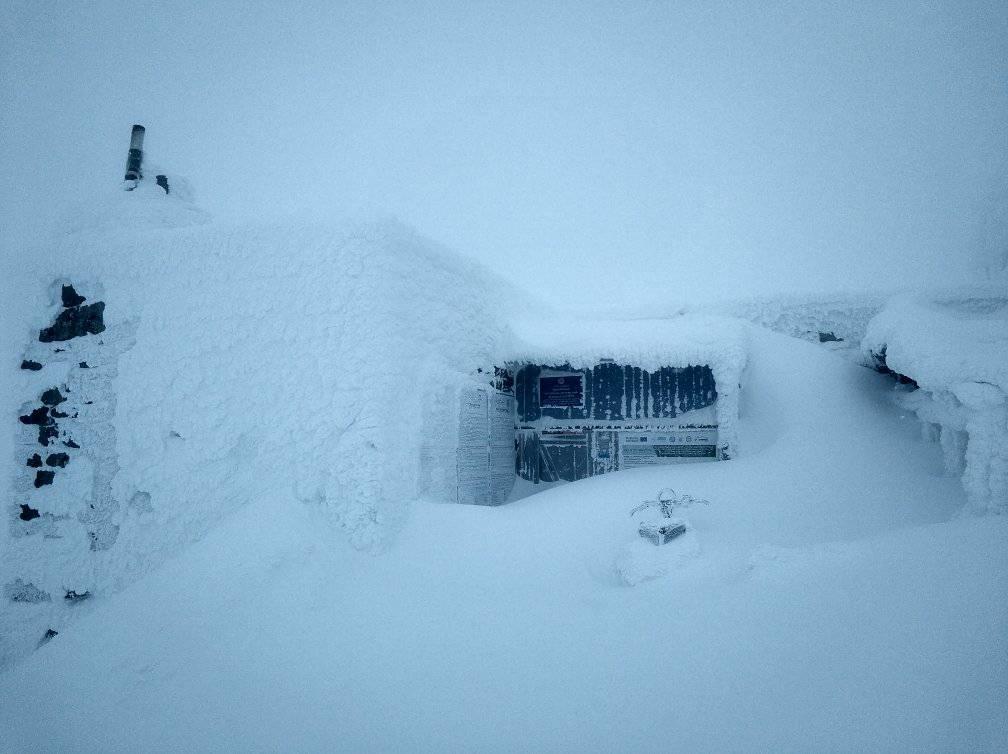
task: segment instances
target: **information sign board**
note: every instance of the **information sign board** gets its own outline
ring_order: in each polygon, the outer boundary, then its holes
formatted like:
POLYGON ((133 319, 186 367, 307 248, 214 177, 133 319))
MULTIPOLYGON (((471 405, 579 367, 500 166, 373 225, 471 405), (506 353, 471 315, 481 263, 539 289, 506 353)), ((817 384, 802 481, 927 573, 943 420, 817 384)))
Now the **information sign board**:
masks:
POLYGON ((674 430, 655 432, 640 432, 628 431, 620 433, 620 467, 624 469, 677 462, 682 459, 697 458, 716 458, 717 436, 717 428, 683 428, 674 430))
POLYGON ((567 408, 572 407, 581 408, 585 406, 584 385, 584 375, 580 373, 567 373, 543 372, 539 378, 539 405, 544 408, 567 408))
POLYGON ((488 446, 489 426, 487 407, 487 391, 479 387, 466 387, 461 393, 459 400, 459 426, 457 460, 457 477, 458 503, 485 505, 490 504, 490 492, 488 476, 489 464, 489 450, 488 446))
POLYGON ((462 390, 459 400, 459 426, 457 460, 457 500, 461 503, 483 505, 499 504, 505 501, 510 493, 515 481, 515 451, 514 398, 487 387, 474 385, 462 390))

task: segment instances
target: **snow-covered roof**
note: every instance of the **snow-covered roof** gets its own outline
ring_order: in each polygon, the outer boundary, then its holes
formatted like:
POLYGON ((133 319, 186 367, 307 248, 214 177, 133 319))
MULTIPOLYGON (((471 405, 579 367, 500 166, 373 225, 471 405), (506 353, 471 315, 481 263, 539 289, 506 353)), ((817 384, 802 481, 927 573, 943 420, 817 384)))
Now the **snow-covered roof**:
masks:
POLYGON ((511 352, 506 355, 506 361, 545 364, 569 364, 575 368, 591 367, 605 359, 650 369, 668 366, 709 365, 717 378, 735 381, 746 363, 746 326, 741 320, 721 316, 688 314, 664 319, 611 320, 591 320, 564 317, 528 318, 512 322, 511 327, 514 337, 511 352))
POLYGON ((965 383, 987 384, 1008 393, 1008 290, 997 296, 986 291, 983 295, 966 295, 939 299, 905 296, 894 298, 870 323, 861 348, 867 356, 884 352, 887 366, 895 372, 912 377, 920 386, 932 391, 963 392, 965 383))

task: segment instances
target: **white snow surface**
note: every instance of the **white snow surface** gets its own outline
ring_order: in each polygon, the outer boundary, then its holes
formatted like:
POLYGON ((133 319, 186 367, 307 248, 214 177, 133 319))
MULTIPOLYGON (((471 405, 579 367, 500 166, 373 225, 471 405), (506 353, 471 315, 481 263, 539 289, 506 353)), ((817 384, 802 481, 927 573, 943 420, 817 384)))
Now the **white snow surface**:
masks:
POLYGON ((721 380, 737 379, 746 362, 746 328, 740 320, 726 317, 695 315, 685 315, 662 319, 600 320, 554 315, 547 318, 516 318, 512 324, 517 342, 511 360, 542 364, 557 364, 568 363, 575 368, 593 367, 602 359, 610 359, 619 364, 629 364, 650 370, 665 366, 709 365, 714 372, 720 393, 721 380))
MULTIPOLYGON (((499 508, 418 503, 389 549, 378 557, 347 547, 317 507, 301 505, 290 487, 269 486, 184 553, 112 598, 81 603, 81 618, 0 679, 0 728, 8 751, 272 750, 603 751, 1003 751, 1008 745, 1008 547, 1008 518, 955 518, 965 499, 956 479, 944 476, 939 452, 888 399, 891 381, 812 344, 755 329, 739 428, 746 453, 731 462, 636 469, 568 484, 499 508), (639 538, 629 510, 664 486, 711 501, 688 511, 697 549, 660 577, 628 588, 614 567, 621 550, 639 538)), ((252 480, 272 473, 265 465, 250 472, 252 480)))

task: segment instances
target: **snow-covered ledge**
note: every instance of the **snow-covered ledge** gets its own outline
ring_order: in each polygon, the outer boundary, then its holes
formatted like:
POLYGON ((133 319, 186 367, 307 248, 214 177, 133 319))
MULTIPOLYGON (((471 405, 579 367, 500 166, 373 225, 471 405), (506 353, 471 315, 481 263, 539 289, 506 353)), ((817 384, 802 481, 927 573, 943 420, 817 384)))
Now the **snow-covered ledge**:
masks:
POLYGON ((989 512, 1008 513, 1008 293, 986 293, 938 300, 923 300, 905 296, 893 300, 869 324, 861 349, 873 367, 892 373, 919 388, 899 395, 899 403, 915 413, 924 423, 925 436, 940 441, 949 473, 961 473, 970 509, 977 513, 989 512))

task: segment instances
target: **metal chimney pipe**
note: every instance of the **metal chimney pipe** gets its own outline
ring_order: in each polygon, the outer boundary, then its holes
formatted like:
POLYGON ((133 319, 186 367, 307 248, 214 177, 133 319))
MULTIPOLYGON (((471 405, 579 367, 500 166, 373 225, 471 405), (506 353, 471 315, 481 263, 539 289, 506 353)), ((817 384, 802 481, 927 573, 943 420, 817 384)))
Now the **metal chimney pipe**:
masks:
POLYGON ((141 125, 134 124, 132 128, 130 143, 126 167, 125 181, 138 181, 142 178, 141 167, 143 155, 143 144, 145 133, 145 128, 141 125))

